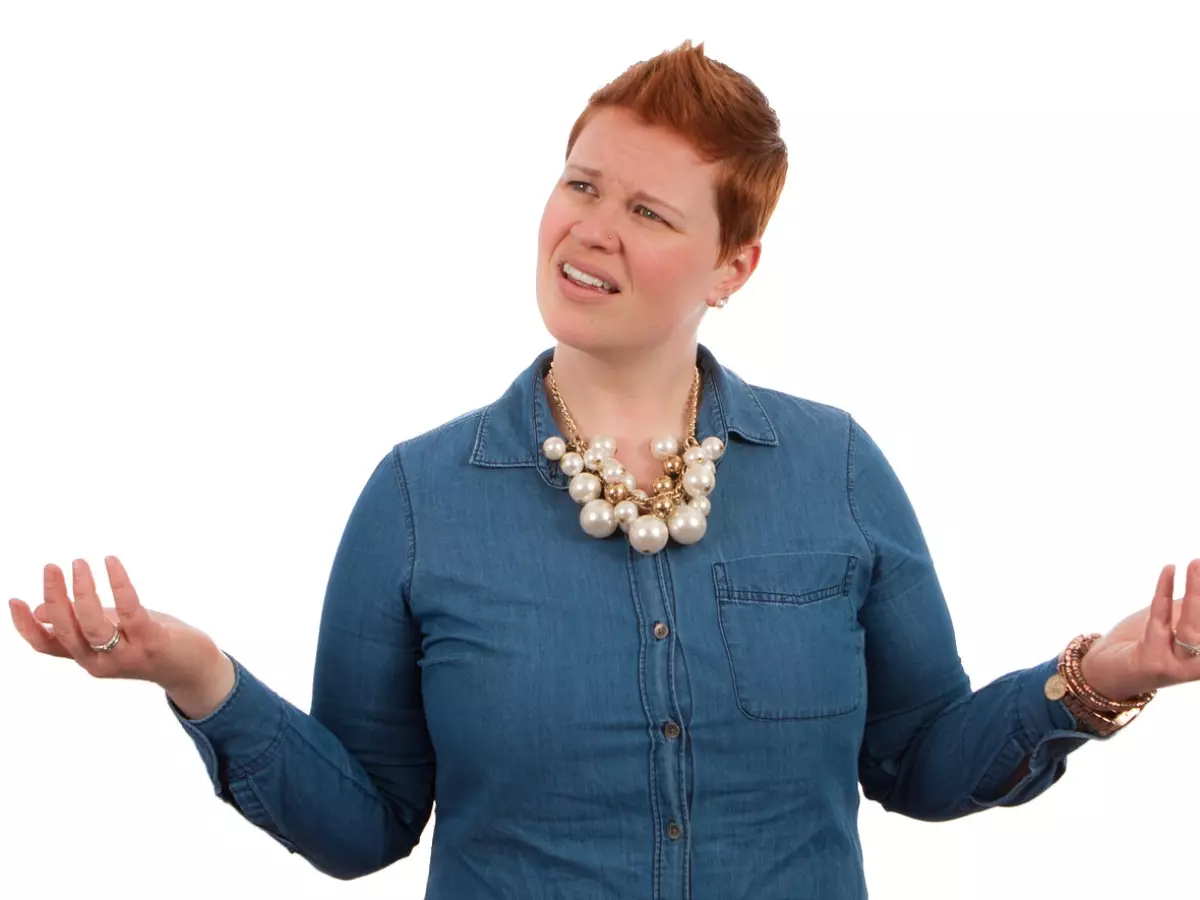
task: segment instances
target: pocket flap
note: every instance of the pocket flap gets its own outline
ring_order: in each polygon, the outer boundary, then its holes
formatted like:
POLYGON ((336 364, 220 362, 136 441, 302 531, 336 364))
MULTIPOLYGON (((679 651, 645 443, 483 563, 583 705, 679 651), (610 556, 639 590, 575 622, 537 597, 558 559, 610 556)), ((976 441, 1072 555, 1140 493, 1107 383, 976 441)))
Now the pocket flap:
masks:
POLYGON ((744 557, 713 563, 713 575, 718 596, 733 599, 757 599, 780 602, 809 602, 849 591, 858 557, 853 554, 825 551, 782 553, 744 557))

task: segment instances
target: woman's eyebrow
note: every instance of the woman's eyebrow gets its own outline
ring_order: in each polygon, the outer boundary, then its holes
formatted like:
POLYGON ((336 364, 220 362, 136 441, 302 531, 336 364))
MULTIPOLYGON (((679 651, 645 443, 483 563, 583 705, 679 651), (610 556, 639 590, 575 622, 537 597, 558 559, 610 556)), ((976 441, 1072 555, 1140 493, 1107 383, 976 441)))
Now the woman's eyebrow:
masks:
MULTIPOLYGON (((684 218, 683 213, 675 207, 667 202, 644 191, 639 190, 634 193, 635 198, 646 201, 650 204, 667 210, 679 218, 684 218)), ((576 164, 568 164, 567 168, 575 170, 592 178, 603 180, 604 176, 601 170, 576 164)))

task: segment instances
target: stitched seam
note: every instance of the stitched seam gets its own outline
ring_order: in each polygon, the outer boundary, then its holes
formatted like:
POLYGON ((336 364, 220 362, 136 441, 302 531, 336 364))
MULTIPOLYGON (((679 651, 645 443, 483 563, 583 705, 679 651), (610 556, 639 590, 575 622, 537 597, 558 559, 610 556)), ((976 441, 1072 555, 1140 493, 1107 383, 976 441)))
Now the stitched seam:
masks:
POLYGON ((286 723, 285 717, 286 707, 281 707, 279 711, 280 722, 271 740, 265 749, 257 756, 240 766, 230 768, 227 773, 228 781, 239 780, 245 780, 266 768, 274 759, 281 744, 284 727, 286 723))
POLYGON ((803 605, 843 593, 847 591, 847 585, 844 581, 825 588, 799 594, 750 589, 743 589, 727 588, 720 592, 721 596, 732 601, 745 600, 753 601, 759 598, 780 598, 776 600, 763 600, 769 602, 790 603, 794 605, 803 605))
MULTIPOLYGON (((861 690, 855 703, 848 708, 838 708, 831 712, 808 715, 764 715, 752 712, 744 706, 738 686, 736 666, 722 613, 726 604, 741 603, 766 603, 796 608, 808 605, 792 602, 756 599, 752 600, 735 599, 729 596, 735 589, 729 588, 724 565, 718 562, 711 565, 717 604, 717 619, 723 645, 729 666, 733 694, 736 705, 745 718, 755 721, 810 721, 828 719, 854 714, 861 706, 863 699, 861 690)), ((848 563, 843 585, 839 590, 848 594, 845 585, 849 584, 858 559, 852 556, 848 563)))
POLYGON ((773 423, 758 398, 755 389, 748 384, 745 384, 746 390, 750 397, 761 414, 768 430, 769 434, 768 442, 773 445, 778 445, 778 434, 774 428, 773 423))
POLYGON ((850 414, 846 413, 847 420, 849 425, 849 432, 847 454, 847 494, 849 507, 852 517, 867 543, 873 556, 877 555, 876 545, 864 527, 860 519, 854 494, 854 466, 856 450, 855 435, 858 425, 850 414))
POLYGON ((715 377, 710 380, 711 391, 717 416, 720 424, 720 429, 727 437, 730 430, 730 426, 726 415, 721 397, 720 391, 715 388, 715 377))
MULTIPOLYGON (((1020 721, 1019 684, 1015 679, 1006 699, 1006 722, 1008 726, 1004 739, 990 757, 979 780, 968 790, 968 799, 978 803, 975 799, 988 779, 990 770, 1007 748, 1011 740, 1015 742, 1023 754, 1028 755, 1030 751, 1025 748, 1026 741, 1022 740, 1021 732, 1025 725, 1020 721), (1016 731, 1013 730, 1013 718, 1017 720, 1016 731)), ((1005 795, 1016 789, 1017 785, 1023 784, 1033 772, 1031 759, 1030 772, 1008 791, 1005 795)), ((1008 777, 1012 773, 1006 773, 1002 777, 1008 777)), ((930 720, 931 726, 937 716, 930 720)), ((938 717, 945 711, 937 713, 938 717)))
POLYGON ((406 532, 406 567, 401 588, 401 600, 406 603, 411 589, 416 557, 416 530, 410 495, 408 489, 399 444, 393 448, 391 456, 395 481, 404 509, 406 532))
MULTIPOLYGON (((646 619, 637 585, 635 570, 631 559, 636 552, 629 544, 626 555, 626 565, 629 578, 631 593, 638 619, 641 638, 639 656, 639 689, 649 729, 653 730, 653 718, 647 691, 645 674, 647 641, 646 636, 646 619)), ((652 734, 649 741, 648 762, 649 789, 654 825, 653 889, 655 898, 660 897, 660 889, 662 841, 662 825, 661 812, 658 801, 657 773, 654 740, 652 734)), ((671 636, 674 637, 674 628, 672 624, 671 636)))
MULTIPOLYGON (((677 776, 680 790, 686 796, 686 751, 689 734, 683 727, 683 717, 676 690, 675 663, 675 653, 671 652, 668 658, 668 676, 669 694, 673 708, 672 713, 678 715, 681 732, 677 754, 677 776)), ((666 554, 660 554, 656 562, 656 566, 660 588, 667 601, 665 605, 673 635, 678 638, 676 618, 672 613, 672 606, 675 600, 673 585, 666 559, 666 554)), ((689 861, 691 832, 689 811, 686 799, 680 806, 684 839, 683 855, 685 870, 689 861)), ((682 644, 676 639, 671 646, 682 654, 682 644)), ((689 886, 685 878, 685 900, 690 896, 689 886)))
POLYGON ((247 777, 243 780, 257 801, 264 817, 270 822, 276 837, 281 839, 290 847, 296 847, 295 843, 271 813, 260 792, 251 777, 247 777))
POLYGON ((489 406, 480 413, 475 440, 470 459, 473 462, 481 461, 484 455, 484 435, 486 426, 487 418, 490 408, 489 406))

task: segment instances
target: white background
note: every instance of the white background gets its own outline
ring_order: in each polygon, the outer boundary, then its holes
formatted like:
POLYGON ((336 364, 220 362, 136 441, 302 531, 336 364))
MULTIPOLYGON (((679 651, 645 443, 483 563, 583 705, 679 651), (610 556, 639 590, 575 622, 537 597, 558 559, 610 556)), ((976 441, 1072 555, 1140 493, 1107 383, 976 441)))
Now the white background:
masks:
MULTIPOLYGON (((307 709, 320 603, 337 541, 358 490, 389 446, 495 398, 550 339, 533 298, 537 218, 560 170, 568 129, 590 93, 631 65, 690 38, 756 81, 780 114, 792 168, 757 274, 725 310, 709 313, 700 339, 744 379, 849 409, 882 445, 915 502, 955 619, 961 652, 975 685, 1048 658, 1078 632, 1106 629, 1149 601, 1160 566, 1176 563, 1180 597, 1187 561, 1200 556, 1200 477, 1197 473, 1200 322, 1200 34, 1187 3, 826 4, 802 7, 610 2, 603 4, 446 5, 267 3, 4 3, 0 20, 0 593, 39 602, 42 565, 87 558, 108 595, 102 556, 120 555, 146 603, 201 626, 283 695, 307 709)), ((11 628, 0 637, 3 874, 21 897, 421 897, 433 822, 411 858, 354 883, 334 882, 245 823, 213 796, 199 757, 153 685, 94 681, 69 662, 34 655, 11 628)), ((1170 688, 1119 738, 1075 753, 1065 779, 1030 805, 941 824, 916 823, 866 804, 860 821, 872 899, 1188 893, 1194 883, 1200 688, 1170 688)))

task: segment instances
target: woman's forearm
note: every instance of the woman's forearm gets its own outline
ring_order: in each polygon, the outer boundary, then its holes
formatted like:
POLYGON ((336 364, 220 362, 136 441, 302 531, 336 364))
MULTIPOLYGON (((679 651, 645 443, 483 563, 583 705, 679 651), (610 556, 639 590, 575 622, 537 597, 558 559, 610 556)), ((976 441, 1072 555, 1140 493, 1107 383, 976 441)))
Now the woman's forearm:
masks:
MULTIPOLYGON (((404 768, 402 781, 373 778, 361 762, 323 722, 280 697, 229 656, 234 671, 235 685, 208 717, 194 720, 169 696, 173 710, 196 744, 207 766, 216 793, 248 820, 321 871, 342 880, 373 873, 410 854, 432 812, 434 761, 425 734, 412 734, 411 746, 394 750, 408 753, 419 764, 404 768)), ((195 696, 183 696, 202 710, 220 690, 216 676, 207 695, 199 685, 195 696)))

